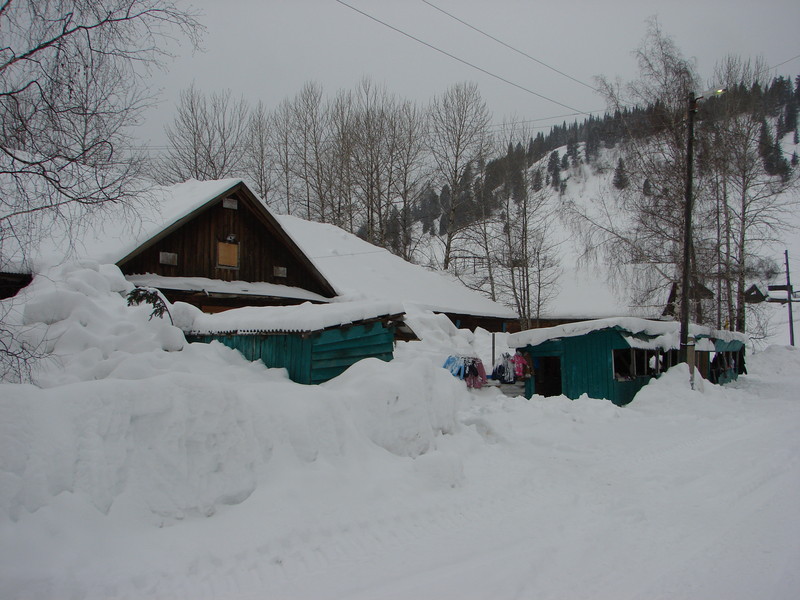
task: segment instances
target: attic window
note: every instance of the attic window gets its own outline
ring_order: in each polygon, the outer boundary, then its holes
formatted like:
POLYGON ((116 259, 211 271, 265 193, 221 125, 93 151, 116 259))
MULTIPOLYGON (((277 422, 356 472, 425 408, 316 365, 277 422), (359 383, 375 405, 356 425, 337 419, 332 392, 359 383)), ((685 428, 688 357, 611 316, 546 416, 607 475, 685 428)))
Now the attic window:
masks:
POLYGON ((235 210, 239 209, 238 208, 238 200, 232 197, 228 197, 223 199, 222 204, 223 208, 235 210))
POLYGON ((217 242, 218 256, 217 266, 221 268, 238 269, 239 267, 239 243, 217 242))
POLYGON ((168 252, 159 252, 159 263, 163 265, 177 266, 178 257, 178 253, 168 252))
POLYGON ((286 278, 288 276, 288 272, 287 267, 279 266, 274 266, 273 269, 273 273, 274 277, 286 278))

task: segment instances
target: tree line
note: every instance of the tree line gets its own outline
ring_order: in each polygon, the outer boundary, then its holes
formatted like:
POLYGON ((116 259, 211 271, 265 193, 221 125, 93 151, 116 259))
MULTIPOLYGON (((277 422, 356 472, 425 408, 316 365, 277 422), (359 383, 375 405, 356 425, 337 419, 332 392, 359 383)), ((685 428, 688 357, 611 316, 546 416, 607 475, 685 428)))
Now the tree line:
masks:
MULTIPOLYGON (((192 86, 181 94, 174 122, 165 129, 170 145, 157 170, 163 183, 175 183, 189 178, 214 179, 241 176, 253 184, 256 191, 274 210, 336 225, 409 260, 414 258, 413 216, 421 199, 444 188, 458 199, 464 172, 488 151, 490 114, 475 84, 454 85, 424 107, 389 93, 386 88, 365 77, 354 90, 343 90, 327 98, 318 84, 307 83, 299 93, 268 112, 261 103, 250 109, 242 99, 235 99, 229 90, 205 95, 192 86)), ((453 222, 443 233, 445 269, 449 263, 454 230, 462 216, 457 213, 458 202, 451 202, 442 222, 453 222)))
POLYGON ((175 120, 165 129, 171 145, 156 169, 163 183, 174 183, 190 178, 242 177, 250 182, 274 210, 336 225, 413 262, 451 271, 469 285, 517 308, 527 322, 545 304, 545 283, 553 284, 553 257, 544 253, 548 189, 525 171, 532 164, 519 139, 525 139, 527 131, 512 123, 493 129, 489 111, 475 83, 456 83, 423 106, 389 93, 386 88, 365 77, 354 90, 344 90, 327 99, 319 86, 311 83, 270 112, 260 104, 251 109, 228 91, 204 95, 192 86, 181 95, 175 120), (507 145, 506 156, 498 150, 507 145))

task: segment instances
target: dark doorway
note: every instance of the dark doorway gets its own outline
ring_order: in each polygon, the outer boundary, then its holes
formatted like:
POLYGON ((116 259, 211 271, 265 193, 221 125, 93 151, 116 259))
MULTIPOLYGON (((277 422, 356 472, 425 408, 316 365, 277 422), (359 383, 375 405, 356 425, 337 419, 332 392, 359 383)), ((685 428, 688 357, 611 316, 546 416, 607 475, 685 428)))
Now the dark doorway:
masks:
POLYGON ((535 386, 534 393, 543 396, 557 396, 562 394, 561 364, 561 360, 559 356, 539 356, 534 358, 534 380, 535 386))

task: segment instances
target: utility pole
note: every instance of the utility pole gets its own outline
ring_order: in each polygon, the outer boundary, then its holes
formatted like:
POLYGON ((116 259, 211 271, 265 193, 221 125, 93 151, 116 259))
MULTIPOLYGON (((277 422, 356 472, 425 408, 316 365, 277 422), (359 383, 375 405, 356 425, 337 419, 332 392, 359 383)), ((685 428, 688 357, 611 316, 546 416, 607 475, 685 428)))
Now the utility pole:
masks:
POLYGON ((694 390, 694 365, 695 361, 694 338, 690 343, 688 334, 690 313, 689 307, 692 236, 693 170, 694 124, 699 100, 724 93, 726 89, 722 88, 703 92, 698 95, 691 91, 688 98, 686 182, 685 183, 683 249, 680 324, 680 340, 679 361, 688 363, 690 375, 690 387, 694 390))
POLYGON ((787 291, 787 299, 770 299, 767 301, 771 302, 788 303, 789 335, 790 333, 790 345, 795 347, 793 319, 793 311, 792 304, 799 301, 794 299, 794 291, 790 279, 789 257, 787 248, 785 251, 786 285, 771 285, 767 287, 769 291, 787 291))
POLYGON ((790 279, 790 274, 788 248, 785 252, 786 282, 787 289, 789 326, 790 336, 790 345, 793 346, 795 345, 794 337, 793 314, 792 304, 794 300, 793 295, 793 290, 790 279))
MULTIPOLYGON (((694 123, 698 99, 694 92, 690 92, 688 104, 688 117, 686 179, 685 183, 683 249, 680 320, 680 352, 679 361, 688 362, 689 354, 688 345, 689 314, 690 262, 691 249, 692 225, 693 157, 694 135, 694 123)), ((689 365, 691 370, 694 365, 689 365)), ((693 371, 690 376, 692 379, 693 371)))

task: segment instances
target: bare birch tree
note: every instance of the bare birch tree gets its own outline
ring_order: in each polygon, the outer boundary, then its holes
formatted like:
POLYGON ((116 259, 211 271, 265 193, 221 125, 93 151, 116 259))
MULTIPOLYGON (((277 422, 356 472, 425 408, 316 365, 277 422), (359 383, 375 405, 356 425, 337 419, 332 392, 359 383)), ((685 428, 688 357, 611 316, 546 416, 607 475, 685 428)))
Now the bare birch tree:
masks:
POLYGON ((330 148, 332 153, 331 166, 334 181, 333 185, 334 203, 331 216, 332 223, 350 232, 354 232, 356 228, 356 180, 353 166, 356 140, 353 129, 354 111, 352 93, 348 91, 340 91, 330 104, 329 108, 332 142, 330 148))
MULTIPOLYGON (((611 109, 621 115, 626 137, 622 150, 630 181, 628 186, 614 194, 605 194, 582 206, 570 205, 575 223, 583 234, 586 252, 602 255, 611 269, 612 276, 625 281, 630 292, 632 304, 642 306, 663 304, 671 287, 680 279, 683 233, 683 201, 685 186, 687 134, 686 123, 689 94, 698 87, 693 62, 684 58, 672 39, 663 32, 657 20, 649 21, 646 37, 634 53, 639 67, 638 77, 626 85, 601 78, 599 82, 611 109), (626 111, 629 106, 652 107, 647 119, 640 118, 640 113, 626 111)), ((708 197, 700 184, 695 187, 693 251, 693 282, 707 269, 697 269, 697 256, 706 238, 708 197)))
POLYGON ((331 194, 332 190, 328 149, 330 144, 329 117, 324 105, 322 87, 309 81, 295 97, 292 103, 292 135, 290 139, 293 169, 294 175, 298 178, 302 191, 306 219, 325 222, 332 202, 331 194))
POLYGON ((274 140, 271 116, 262 102, 260 100, 250 113, 248 121, 242 168, 243 175, 254 187, 254 191, 268 204, 272 203, 271 192, 274 186, 275 176, 274 162, 275 164, 274 140))
POLYGON ((729 55, 715 68, 714 81, 729 91, 715 102, 714 118, 706 126, 708 137, 702 163, 712 180, 716 204, 717 244, 717 326, 745 332, 746 320, 745 293, 747 278, 754 275, 765 243, 775 240, 778 233, 785 229, 786 214, 798 205, 793 195, 783 193, 797 184, 797 173, 791 173, 786 177, 766 172, 759 146, 761 130, 765 125, 765 116, 757 106, 753 106, 751 90, 758 87, 766 89, 769 70, 764 60, 751 61, 729 55))
POLYGON ((293 112, 291 103, 288 99, 281 102, 272 114, 273 153, 275 158, 276 174, 276 181, 275 192, 278 197, 277 203, 286 214, 293 214, 301 209, 297 205, 297 194, 295 186, 293 147, 293 112))
POLYGON ((459 211, 464 210, 463 197, 468 190, 464 189, 464 177, 471 165, 486 153, 490 115, 475 83, 460 83, 452 86, 444 93, 433 100, 429 109, 430 149, 439 181, 450 189, 450 202, 442 216, 443 224, 443 255, 442 268, 449 269, 454 242, 466 223, 458 219, 459 211))
POLYGON ((358 182, 357 188, 362 214, 361 234, 367 241, 382 246, 386 243, 386 221, 388 217, 393 175, 391 163, 391 154, 394 149, 394 141, 391 134, 395 100, 389 95, 384 86, 377 86, 369 77, 361 81, 354 94, 354 117, 351 122, 354 142, 353 163, 354 174, 358 182))
MULTIPOLYGON (((137 194, 136 182, 145 159, 135 153, 129 132, 151 100, 143 80, 147 67, 163 65, 168 54, 164 49, 175 34, 198 44, 201 28, 192 13, 181 9, 168 0, 22 0, 0 4, 0 217, 0 270, 26 270, 26 252, 41 236, 50 234, 53 223, 69 233, 84 224, 86 212, 101 209, 105 204, 130 202, 137 194)), ((5 374, 20 377, 31 351, 4 343, 0 350, 0 366, 5 374)), ((14 340, 14 333, 1 324, 4 341, 14 340)))
POLYGON ((557 293, 557 282, 560 269, 556 251, 557 244, 551 234, 555 212, 551 204, 556 191, 547 186, 533 187, 526 172, 523 178, 522 189, 503 195, 502 224, 502 235, 497 237, 502 243, 499 255, 497 280, 501 299, 514 306, 520 317, 521 328, 526 329, 537 325, 547 302, 557 293))
POLYGON ((248 138, 249 107, 243 98, 235 99, 229 89, 207 95, 199 91, 193 83, 189 88, 181 92, 177 112, 172 124, 164 127, 170 146, 158 166, 159 178, 165 183, 179 183, 188 179, 211 180, 242 175, 248 138))
POLYGON ((415 242, 413 238, 413 229, 412 215, 424 188, 423 179, 426 173, 425 164, 426 135, 424 114, 419 106, 410 101, 402 101, 396 108, 394 122, 394 133, 396 148, 394 166, 395 196, 397 200, 399 216, 397 242, 394 252, 406 260, 412 261, 415 242))

